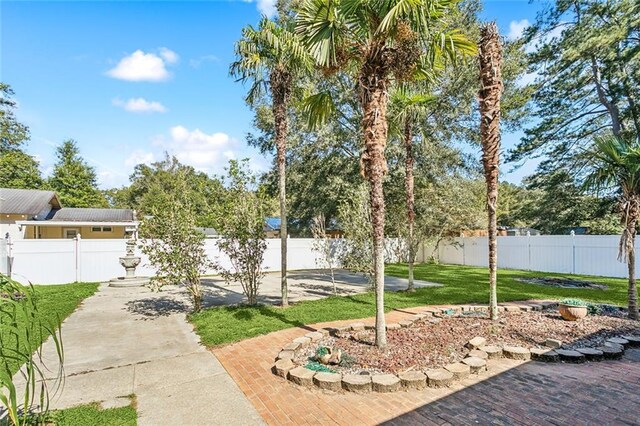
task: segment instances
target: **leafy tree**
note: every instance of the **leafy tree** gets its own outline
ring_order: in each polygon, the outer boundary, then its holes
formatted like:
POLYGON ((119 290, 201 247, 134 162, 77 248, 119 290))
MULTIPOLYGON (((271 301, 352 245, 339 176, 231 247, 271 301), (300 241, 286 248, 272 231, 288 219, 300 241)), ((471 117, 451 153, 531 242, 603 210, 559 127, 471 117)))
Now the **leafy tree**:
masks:
MULTIPOLYGON (((363 138, 365 149, 361 156, 361 168, 364 176, 369 181, 376 285, 376 347, 386 347, 386 337, 384 311, 384 212, 383 178, 387 171, 384 151, 387 140, 387 116, 388 93, 393 75, 400 80, 409 78, 424 68, 435 57, 442 55, 455 56, 456 51, 474 51, 473 45, 456 31, 445 31, 434 34, 431 29, 452 11, 452 2, 421 0, 409 3, 402 1, 364 1, 358 0, 339 2, 324 0, 307 0, 302 3, 297 19, 297 30, 311 50, 318 66, 330 72, 340 70, 353 71, 358 86, 362 123, 363 138)), ((317 113, 327 109, 325 101, 311 110, 317 113)))
POLYGON ((617 191, 619 198, 619 210, 622 223, 624 227, 620 241, 618 260, 627 262, 628 270, 628 314, 630 319, 639 320, 635 267, 635 241, 640 214, 640 141, 634 138, 627 139, 614 136, 603 136, 595 139, 592 155, 591 172, 585 177, 585 185, 590 188, 598 190, 612 190, 617 191))
POLYGON ((17 103, 12 99, 14 92, 9 85, 0 82, 0 154, 8 151, 22 148, 29 138, 29 131, 27 127, 16 120, 14 112, 17 103))
MULTIPOLYGON (((143 253, 147 255, 151 264, 156 268, 156 276, 151 279, 156 290, 167 284, 179 285, 185 288, 192 300, 194 313, 200 311, 202 307, 202 294, 201 277, 212 265, 205 251, 205 236, 195 228, 195 217, 193 209, 188 198, 183 195, 176 197, 161 207, 152 207, 150 217, 143 220, 140 231, 144 238, 140 247, 143 253)), ((185 180, 180 180, 182 186, 186 189, 185 180)))
POLYGON ((230 72, 241 81, 251 81, 252 85, 247 96, 247 102, 252 104, 262 93, 266 86, 270 96, 275 129, 275 139, 280 209, 281 267, 281 294, 283 307, 288 305, 287 271, 287 238, 286 179, 286 147, 288 127, 288 109, 292 94, 295 89, 297 79, 311 67, 311 62, 293 29, 291 20, 284 16, 275 23, 264 16, 256 29, 249 25, 243 29, 243 38, 236 43, 236 60, 231 66, 230 72))
POLYGON ((492 320, 497 320, 497 210, 499 175, 500 127, 501 108, 500 104, 503 88, 503 82, 501 76, 502 48, 498 28, 494 21, 482 27, 479 48, 480 76, 482 83, 482 87, 480 91, 480 131, 482 138, 482 160, 487 190, 488 227, 490 295, 490 316, 492 320))
POLYGON ((261 192, 251 189, 256 186, 256 178, 249 172, 247 163, 233 160, 229 163, 227 183, 228 187, 219 208, 226 213, 220 215, 218 229, 222 237, 217 243, 218 247, 229 259, 231 263, 231 268, 227 268, 218 263, 216 267, 227 282, 239 282, 241 285, 250 305, 256 305, 258 301, 258 292, 264 273, 262 266, 265 251, 267 247, 264 228, 265 208, 265 201, 261 192))
POLYGON ((84 159, 80 156, 77 144, 74 140, 67 140, 55 150, 57 159, 52 176, 48 179, 48 184, 58 195, 63 206, 68 207, 107 207, 107 202, 103 194, 97 187, 97 178, 94 168, 88 165, 84 159))

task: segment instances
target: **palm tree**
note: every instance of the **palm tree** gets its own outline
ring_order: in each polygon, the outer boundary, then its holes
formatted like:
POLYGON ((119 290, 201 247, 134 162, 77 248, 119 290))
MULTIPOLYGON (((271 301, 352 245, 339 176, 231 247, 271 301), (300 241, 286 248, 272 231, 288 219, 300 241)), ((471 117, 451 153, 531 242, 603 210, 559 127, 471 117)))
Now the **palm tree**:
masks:
POLYGON ((376 305, 376 347, 386 347, 384 308, 384 230, 385 208, 383 192, 383 179, 387 171, 387 166, 384 152, 387 141, 387 116, 388 94, 392 76, 399 80, 411 79, 431 58, 443 55, 455 56, 459 49, 473 51, 474 46, 456 31, 438 32, 433 31, 456 4, 450 0, 304 0, 297 16, 297 32, 309 48, 318 66, 326 72, 344 71, 353 73, 359 92, 359 100, 362 111, 362 125, 364 148, 361 158, 361 170, 369 185, 372 220, 376 305))
POLYGON ((638 222, 640 218, 640 140, 630 137, 626 138, 612 135, 595 138, 594 147, 589 156, 591 163, 592 170, 585 179, 585 187, 600 190, 609 190, 616 189, 619 193, 619 210, 624 228, 620 239, 618 259, 627 263, 628 271, 628 315, 630 319, 639 320, 636 280, 635 273, 635 240, 638 222))
POLYGON ((405 189, 407 213, 407 247, 408 281, 407 292, 414 292, 414 268, 415 258, 419 241, 415 239, 414 233, 415 211, 414 176, 414 165, 415 161, 413 151, 415 131, 419 120, 425 116, 426 107, 434 102, 435 97, 426 93, 428 89, 424 83, 422 88, 416 84, 403 84, 391 95, 390 104, 390 120, 392 124, 391 129, 397 133, 405 149, 405 189))
POLYGON ((490 297, 490 316, 492 320, 497 319, 497 217, 496 212, 497 206, 499 170, 500 130, 500 102, 503 89, 503 84, 501 76, 502 50, 499 32, 495 21, 481 27, 481 34, 479 48, 479 57, 481 86, 480 95, 480 112, 481 120, 480 129, 482 144, 482 160, 487 190, 488 226, 490 297))
POLYGON ((263 16, 256 29, 249 25, 242 30, 242 37, 235 45, 236 61, 230 66, 230 73, 242 82, 250 81, 251 85, 246 99, 249 104, 253 104, 267 91, 271 98, 275 127, 275 139, 280 211, 281 265, 281 297, 283 306, 288 306, 287 261, 287 221, 286 198, 286 144, 288 129, 288 107, 295 88, 296 79, 312 68, 312 60, 306 53, 305 49, 294 32, 290 21, 274 22, 263 16))

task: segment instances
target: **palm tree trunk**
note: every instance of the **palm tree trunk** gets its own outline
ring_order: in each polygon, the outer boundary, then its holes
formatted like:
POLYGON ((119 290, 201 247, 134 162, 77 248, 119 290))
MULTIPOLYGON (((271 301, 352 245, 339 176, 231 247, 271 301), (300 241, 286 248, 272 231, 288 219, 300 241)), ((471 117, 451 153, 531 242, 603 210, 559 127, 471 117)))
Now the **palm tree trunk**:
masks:
POLYGON ((627 226, 627 230, 629 237, 627 250, 628 280, 628 316, 630 319, 637 320, 639 319, 637 291, 635 269, 635 243, 637 218, 638 212, 631 212, 632 216, 628 222, 627 226))
POLYGON ((414 165, 413 149, 413 135, 412 130, 413 124, 412 120, 409 116, 405 121, 404 134, 404 143, 406 152, 405 161, 405 186, 407 210, 408 228, 407 242, 408 244, 408 284, 407 291, 411 292, 415 291, 414 284, 414 270, 415 254, 414 231, 415 210, 414 181, 413 169, 414 165))
POLYGON ((384 65, 375 60, 365 61, 360 72, 359 81, 361 101, 363 113, 363 128, 365 148, 361 158, 361 165, 365 178, 369 181, 372 224, 376 304, 376 333, 375 343, 378 348, 385 348, 387 344, 384 310, 384 233, 385 207, 383 189, 383 178, 387 171, 387 166, 384 154, 387 138, 387 125, 386 114, 388 101, 386 72, 384 65))
POLYGON ((277 68, 271 73, 270 84, 273 103, 272 108, 274 117, 275 129, 276 161, 277 161, 280 214, 281 263, 281 302, 282 306, 288 306, 287 257, 287 239, 288 235, 287 228, 286 194, 286 142, 288 130, 287 107, 289 96, 291 78, 287 71, 277 68))
POLYGON ((500 134, 500 101, 503 88, 501 73, 502 50, 498 28, 494 21, 481 27, 481 38, 479 48, 480 73, 482 86, 480 92, 480 107, 481 123, 480 128, 483 152, 482 159, 487 189, 488 229, 489 268, 490 300, 490 316, 492 320, 497 319, 497 221, 496 213, 498 193, 500 134))

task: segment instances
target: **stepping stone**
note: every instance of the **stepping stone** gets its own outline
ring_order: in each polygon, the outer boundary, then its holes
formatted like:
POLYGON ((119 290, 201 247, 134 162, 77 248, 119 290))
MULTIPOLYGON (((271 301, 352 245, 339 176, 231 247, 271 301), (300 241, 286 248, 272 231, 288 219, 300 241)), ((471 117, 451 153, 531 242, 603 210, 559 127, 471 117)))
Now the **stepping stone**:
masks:
POLYGON ((620 336, 624 339, 629 341, 629 346, 633 347, 637 347, 640 346, 640 335, 626 335, 624 336, 620 336))
POLYGON ((470 371, 473 373, 479 373, 479 372, 487 370, 487 363, 484 359, 476 357, 470 357, 462 360, 462 362, 470 367, 470 371))
POLYGON ((517 360, 529 360, 531 357, 531 353, 529 349, 517 346, 503 346, 503 354, 505 358, 517 360))
POLYGON ((289 343, 282 348, 283 351, 294 351, 300 348, 301 345, 299 343, 295 342, 290 342, 292 343, 289 343))
POLYGON ((294 383, 302 386, 309 387, 313 386, 313 378, 316 372, 308 369, 302 366, 300 366, 290 370, 288 376, 289 380, 294 383))
POLYGON ((451 364, 445 366, 444 369, 452 373, 455 380, 460 380, 464 379, 468 377, 471 371, 470 366, 461 362, 457 363, 451 364))
POLYGON ((488 360, 488 355, 486 352, 479 349, 474 349, 469 352, 468 357, 475 357, 486 360, 487 358, 488 360))
POLYGON ((338 373, 318 372, 313 377, 313 381, 316 386, 321 389, 335 391, 339 391, 342 389, 341 378, 342 380, 342 375, 338 373))
POLYGON ((573 350, 569 350, 557 349, 556 351, 559 355, 561 360, 566 362, 579 363, 584 362, 585 356, 581 353, 577 351, 573 350))
POLYGON ((278 355, 277 358, 277 360, 293 360, 295 356, 295 355, 294 351, 290 350, 281 350, 278 355))
POLYGON ((547 347, 555 349, 563 347, 562 346, 562 341, 556 339, 548 338, 547 340, 546 338, 544 345, 547 347))
POLYGON ((353 392, 370 392, 372 388, 371 376, 367 374, 368 375, 357 375, 353 374, 343 376, 342 381, 342 388, 348 391, 353 392))
POLYGON ((599 361, 603 359, 603 352, 600 350, 592 348, 579 348, 575 350, 584 355, 587 360, 592 361, 599 361))
POLYGON ((320 340, 323 338, 323 334, 319 332, 310 332, 306 334, 305 333, 305 337, 309 338, 311 342, 315 342, 320 340))
POLYGON ((423 373, 418 371, 406 371, 398 374, 401 384, 402 388, 409 390, 416 390, 425 389, 426 385, 427 376, 423 373))
POLYGON ((505 305, 504 308, 506 312, 518 312, 520 311, 520 307, 519 306, 511 305, 505 305))
POLYGON ((620 359, 622 356, 624 351, 622 347, 620 346, 615 347, 613 346, 604 346, 596 348, 604 353, 603 354, 604 359, 611 360, 620 359))
POLYGON ((622 351, 623 352, 625 351, 625 347, 624 346, 620 344, 607 341, 606 341, 604 345, 605 346, 606 346, 618 349, 622 351))
POLYGON ((629 340, 619 337, 612 337, 614 338, 610 338, 605 342, 609 343, 613 343, 621 345, 626 348, 626 346, 630 344, 629 340))
POLYGON ((465 345, 470 349, 476 349, 482 346, 486 346, 486 339, 482 337, 478 336, 477 336, 468 341, 469 342, 465 345))
POLYGON ((427 370, 426 374, 428 381, 428 386, 432 388, 440 388, 449 386, 453 382, 454 374, 444 369, 438 369, 436 370, 427 370))
POLYGON ((400 380, 396 375, 390 374, 381 374, 377 375, 373 375, 371 379, 373 391, 377 392, 384 393, 394 392, 400 389, 401 384, 400 380))
POLYGON ((386 327, 387 330, 396 330, 401 328, 401 325, 397 323, 390 323, 392 324, 387 324, 386 327))
POLYGON ((490 359, 498 359, 503 357, 503 349, 500 347, 491 345, 489 346, 483 346, 479 348, 479 350, 484 352, 487 354, 487 358, 490 359))
POLYGON ((295 366, 293 363, 290 359, 282 359, 277 361, 273 367, 273 370, 275 374, 286 379, 288 374, 295 366))
POLYGON ((308 337, 299 337, 293 340, 294 343, 298 343, 302 346, 304 346, 308 345, 311 341, 312 340, 308 337))
POLYGON ((555 350, 548 348, 531 348, 530 350, 532 358, 539 361, 548 362, 558 362, 560 359, 559 354, 555 350))
POLYGON ((354 331, 361 331, 365 329, 365 324, 363 323, 354 323, 350 325, 350 328, 354 331))

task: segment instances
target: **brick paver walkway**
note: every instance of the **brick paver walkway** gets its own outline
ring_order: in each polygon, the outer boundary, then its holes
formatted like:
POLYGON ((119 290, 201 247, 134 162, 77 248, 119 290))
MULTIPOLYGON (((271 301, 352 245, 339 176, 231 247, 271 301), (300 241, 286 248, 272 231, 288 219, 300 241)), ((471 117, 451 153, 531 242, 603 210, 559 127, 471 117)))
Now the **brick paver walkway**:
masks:
MULTIPOLYGON (((284 330, 215 349, 214 353, 267 423, 275 425, 300 424, 414 424, 418 425, 469 424, 547 425, 568 424, 640 424, 640 349, 627 350, 623 360, 583 364, 546 364, 535 362, 523 363, 504 359, 491 363, 490 371, 463 381, 448 389, 435 389, 387 394, 370 393, 365 395, 332 392, 302 388, 274 375, 271 371, 273 360, 283 345, 313 329, 354 323, 353 320, 318 324, 308 327, 284 330)), ((387 315, 387 321, 396 322, 424 307, 392 312, 387 315)))

